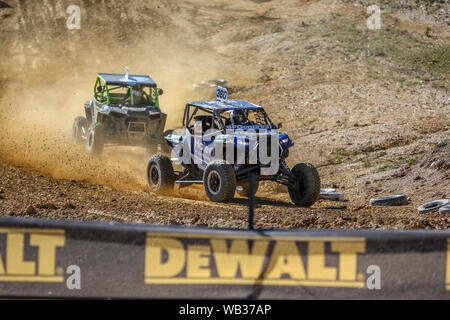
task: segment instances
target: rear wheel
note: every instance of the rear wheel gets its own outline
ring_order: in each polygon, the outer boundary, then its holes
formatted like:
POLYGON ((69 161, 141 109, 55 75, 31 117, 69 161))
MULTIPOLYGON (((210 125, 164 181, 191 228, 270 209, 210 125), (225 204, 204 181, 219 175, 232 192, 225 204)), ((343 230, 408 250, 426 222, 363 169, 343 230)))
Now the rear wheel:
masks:
POLYGON ((306 163, 300 163, 295 165, 291 171, 296 177, 297 181, 298 189, 288 188, 288 191, 291 199, 294 204, 301 207, 308 207, 314 204, 318 200, 320 193, 320 177, 316 168, 312 164, 306 163))
POLYGON ((236 190, 236 179, 234 170, 232 165, 228 164, 223 160, 214 160, 207 166, 204 172, 203 180, 205 191, 209 199, 214 202, 227 202, 233 198, 236 190))
MULTIPOLYGON (((237 186, 236 190, 239 195, 245 197, 249 197, 250 193, 249 186, 249 182, 247 181, 242 183, 241 183, 237 186)), ((255 195, 258 190, 259 186, 259 181, 256 181, 255 195)))
POLYGON ((83 143, 86 138, 87 132, 87 119, 83 117, 76 117, 74 121, 72 131, 72 137, 73 143, 79 145, 83 143))
POLYGON ((86 148, 88 153, 94 155, 99 155, 103 152, 104 144, 104 140, 103 125, 100 123, 95 123, 90 127, 86 142, 86 148))
POLYGON ((159 194, 166 194, 172 192, 174 187, 175 177, 173 166, 171 160, 167 156, 160 154, 156 154, 150 158, 147 168, 147 176, 149 185, 153 191, 159 194))

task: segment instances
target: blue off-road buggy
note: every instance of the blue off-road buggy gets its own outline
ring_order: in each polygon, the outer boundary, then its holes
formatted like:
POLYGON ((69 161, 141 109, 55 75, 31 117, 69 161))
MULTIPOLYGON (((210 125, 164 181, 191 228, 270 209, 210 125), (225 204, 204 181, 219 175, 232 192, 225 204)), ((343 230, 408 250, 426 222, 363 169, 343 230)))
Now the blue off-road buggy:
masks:
POLYGON ((164 194, 171 193, 176 182, 182 187, 194 184, 203 184, 207 195, 213 202, 226 202, 233 198, 236 191, 243 196, 249 196, 249 176, 252 172, 257 176, 256 190, 260 180, 270 180, 286 185, 292 202, 297 206, 308 207, 315 203, 320 193, 320 177, 315 167, 307 163, 300 163, 289 169, 285 161, 289 154, 289 148, 294 144, 287 134, 277 132, 282 124, 274 125, 262 107, 243 100, 229 100, 226 89, 218 87, 215 101, 201 101, 191 102, 186 105, 183 120, 183 127, 178 133, 172 132, 165 137, 172 149, 172 159, 162 154, 156 154, 149 159, 147 170, 148 182, 153 191, 164 194), (173 161, 181 166, 182 170, 174 171, 173 161), (266 154, 264 158, 257 155, 266 154))
POLYGON ((94 87, 93 98, 84 105, 85 117, 77 117, 73 125, 72 136, 75 144, 85 144, 88 153, 97 155, 101 154, 105 145, 125 145, 146 147, 149 153, 153 154, 158 151, 158 146, 165 152, 171 151, 164 138, 164 129, 167 116, 161 110, 159 106, 159 96, 163 94, 162 89, 158 89, 157 85, 149 75, 128 75, 128 68, 124 74, 98 73, 94 87))

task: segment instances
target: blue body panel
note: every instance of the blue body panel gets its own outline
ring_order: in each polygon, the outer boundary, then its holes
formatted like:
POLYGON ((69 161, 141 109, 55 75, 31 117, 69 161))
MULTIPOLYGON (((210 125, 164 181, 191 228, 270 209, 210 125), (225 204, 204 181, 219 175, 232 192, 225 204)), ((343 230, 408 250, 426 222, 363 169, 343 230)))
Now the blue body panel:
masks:
MULTIPOLYGON (((293 146, 293 142, 286 133, 279 133, 277 127, 272 124, 260 124, 258 125, 228 125, 217 135, 205 140, 201 137, 196 141, 197 137, 188 132, 187 127, 184 128, 185 132, 181 134, 173 134, 166 138, 174 149, 178 161, 182 166, 186 165, 185 158, 194 160, 197 167, 202 170, 205 170, 207 166, 214 158, 215 140, 221 144, 232 145, 237 148, 244 149, 247 156, 251 150, 255 150, 258 146, 262 137, 267 136, 276 136, 277 145, 280 149, 280 156, 283 162, 288 155, 287 150, 293 146), (183 143, 189 143, 189 148, 183 149, 183 143)), ((211 111, 213 117, 215 113, 231 110, 265 110, 260 106, 243 100, 235 99, 233 100, 195 101, 187 103, 186 107, 193 107, 200 108, 211 111)), ((240 170, 236 165, 234 170, 240 170)))

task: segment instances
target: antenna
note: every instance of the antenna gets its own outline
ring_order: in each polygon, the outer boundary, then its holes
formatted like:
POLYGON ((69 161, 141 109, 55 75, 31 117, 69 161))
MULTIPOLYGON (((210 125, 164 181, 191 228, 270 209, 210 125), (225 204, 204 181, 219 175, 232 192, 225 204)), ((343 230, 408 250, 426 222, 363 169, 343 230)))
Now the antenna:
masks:
POLYGON ((126 65, 125 70, 125 79, 128 80, 128 68, 126 65))

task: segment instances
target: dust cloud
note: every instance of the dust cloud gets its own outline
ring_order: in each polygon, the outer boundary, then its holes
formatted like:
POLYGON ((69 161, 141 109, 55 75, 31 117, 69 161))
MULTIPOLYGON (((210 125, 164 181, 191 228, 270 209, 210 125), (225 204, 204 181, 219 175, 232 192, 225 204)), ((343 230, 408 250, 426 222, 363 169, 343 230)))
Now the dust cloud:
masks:
MULTIPOLYGON (((95 21, 83 21, 81 30, 65 31, 64 6, 59 1, 54 7, 57 18, 50 24, 35 25, 37 21, 29 21, 50 8, 46 1, 38 8, 33 0, 27 2, 36 10, 31 17, 26 15, 25 20, 1 21, 7 28, 9 24, 12 29, 9 38, 3 34, 2 42, 11 44, 1 46, 2 56, 0 86, 0 160, 39 171, 54 178, 80 180, 127 189, 141 189, 146 187, 145 169, 148 156, 143 148, 133 147, 106 148, 103 156, 98 159, 87 156, 82 147, 71 145, 71 130, 74 117, 84 114, 83 104, 91 98, 97 72, 123 73, 126 65, 131 74, 150 74, 164 92, 160 99, 161 108, 168 116, 167 129, 180 127, 184 105, 192 97, 192 83, 207 77, 218 77, 220 68, 215 56, 214 50, 200 49, 190 43, 189 32, 184 26, 182 31, 161 20, 168 17, 153 18, 156 13, 143 2, 133 1, 134 11, 124 10, 125 3, 117 0, 111 9, 113 16, 117 14, 137 15, 147 10, 149 18, 143 26, 139 17, 131 16, 129 25, 125 24, 111 30, 95 21), (14 23, 25 28, 33 26, 35 35, 28 36, 14 29, 14 23), (55 33, 55 25, 60 31, 55 33)), ((106 10, 99 10, 97 19, 110 20, 106 10)), ((24 10, 14 5, 17 16, 24 15, 24 10)), ((100 6, 93 1, 92 6, 100 6)))

